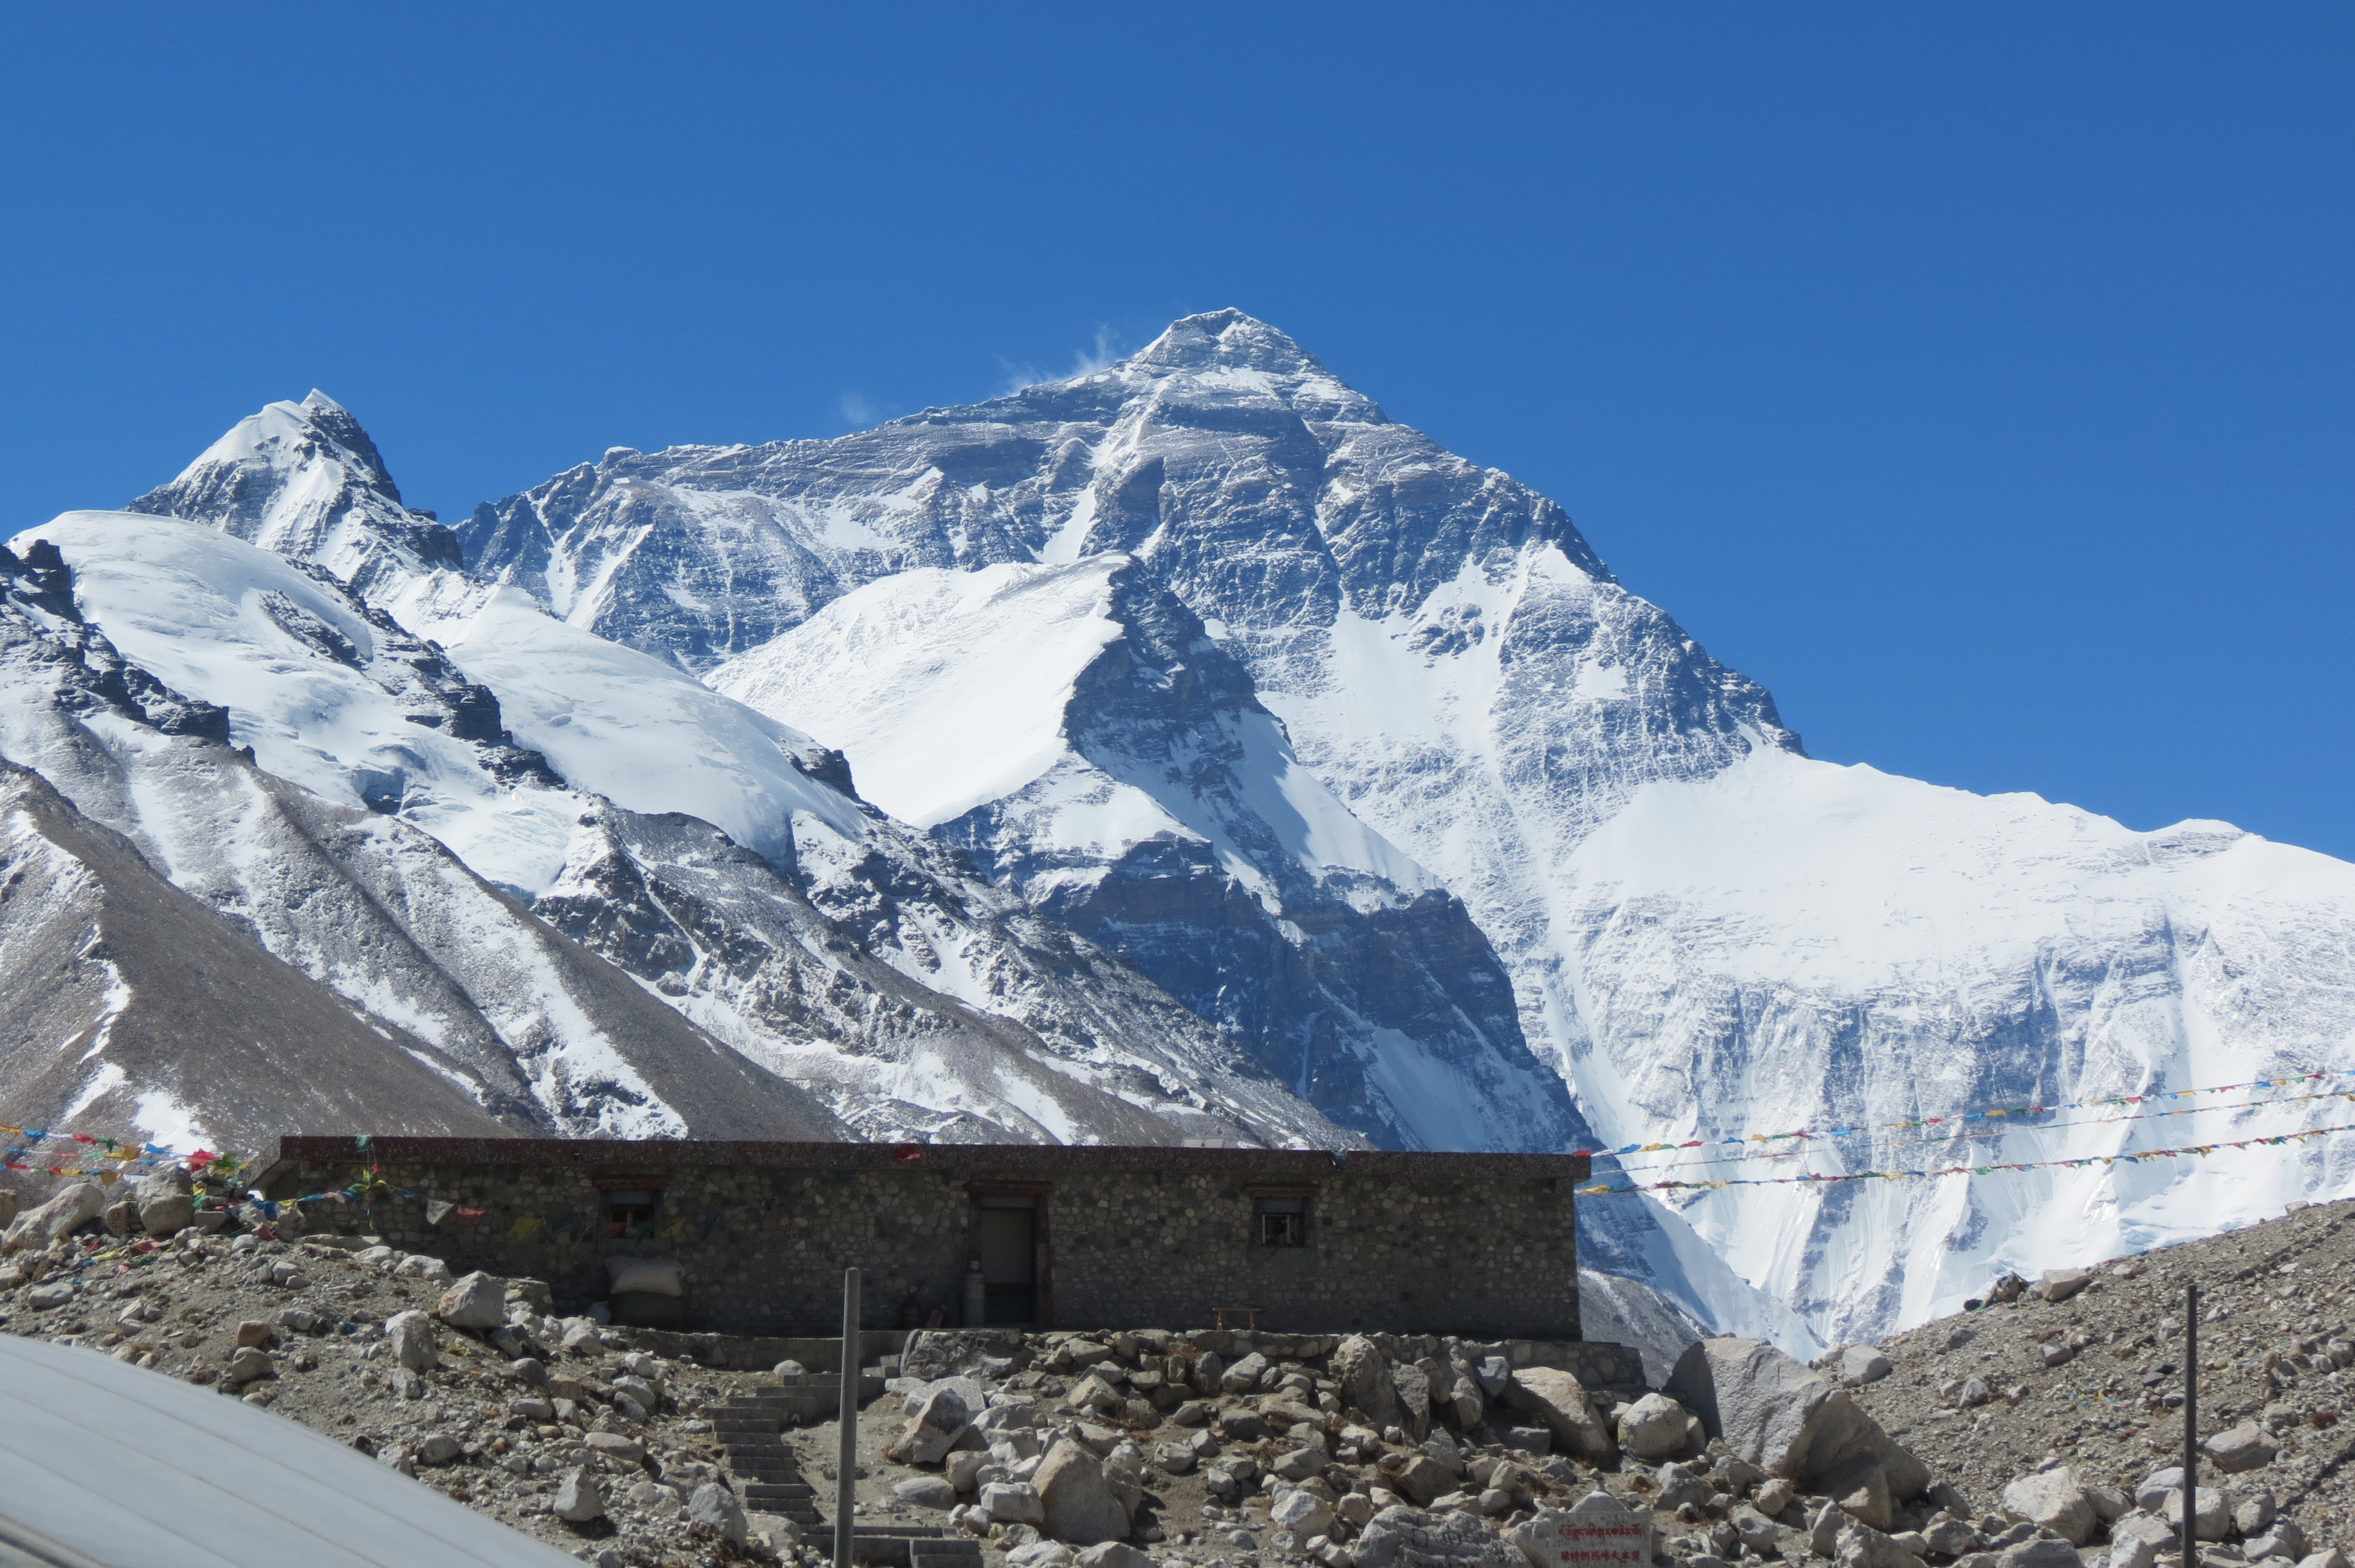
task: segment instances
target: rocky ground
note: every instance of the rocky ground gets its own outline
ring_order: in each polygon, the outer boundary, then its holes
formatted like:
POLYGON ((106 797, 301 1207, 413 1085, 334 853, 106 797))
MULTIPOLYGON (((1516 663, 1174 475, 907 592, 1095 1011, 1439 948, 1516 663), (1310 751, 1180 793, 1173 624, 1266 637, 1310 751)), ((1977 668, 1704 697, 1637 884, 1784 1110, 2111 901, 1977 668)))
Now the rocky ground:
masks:
MULTIPOLYGON (((1657 1563, 1714 1568, 1752 1559, 1833 1559, 1846 1568, 2150 1568, 2173 1557, 2163 1521, 2178 1455, 2182 1282, 2203 1285, 2201 1418, 2212 1457, 2202 1475, 2203 1567, 2343 1568, 2355 1531, 2355 1428, 2338 1420, 2355 1353, 2355 1203, 2309 1209, 2228 1237, 2002 1287, 1991 1305, 1804 1368, 1755 1340, 1710 1340, 1688 1351, 1667 1393, 1586 1389, 1529 1346, 1423 1338, 1146 1330, 1103 1335, 977 1330, 916 1335, 862 1414, 857 1511, 861 1529, 932 1528, 980 1547, 990 1568, 1554 1568, 1542 1535, 1569 1509, 1605 1493, 1650 1524, 1657 1563)), ((716 1426, 721 1407, 799 1372, 730 1372, 651 1352, 672 1339, 552 1315, 537 1281, 451 1278, 446 1264, 349 1237, 305 1237, 254 1209, 197 1213, 163 1181, 130 1202, 72 1188, 9 1226, 0 1269, 0 1330, 77 1343, 250 1401, 353 1444, 435 1489, 607 1568, 769 1562, 816 1568, 830 1543, 741 1506, 716 1426)), ((829 1515, 838 1430, 830 1419, 785 1438, 829 1515)))

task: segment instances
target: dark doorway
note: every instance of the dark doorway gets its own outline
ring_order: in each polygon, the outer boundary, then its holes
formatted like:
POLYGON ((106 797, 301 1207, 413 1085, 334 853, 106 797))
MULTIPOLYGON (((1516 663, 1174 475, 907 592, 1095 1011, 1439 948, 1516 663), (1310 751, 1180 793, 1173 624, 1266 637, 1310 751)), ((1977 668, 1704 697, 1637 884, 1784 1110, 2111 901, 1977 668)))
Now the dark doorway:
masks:
POLYGON ((1035 1200, 1025 1197, 985 1197, 980 1200, 978 1243, 985 1288, 985 1321, 989 1324, 1023 1325, 1037 1321, 1038 1293, 1035 1200))

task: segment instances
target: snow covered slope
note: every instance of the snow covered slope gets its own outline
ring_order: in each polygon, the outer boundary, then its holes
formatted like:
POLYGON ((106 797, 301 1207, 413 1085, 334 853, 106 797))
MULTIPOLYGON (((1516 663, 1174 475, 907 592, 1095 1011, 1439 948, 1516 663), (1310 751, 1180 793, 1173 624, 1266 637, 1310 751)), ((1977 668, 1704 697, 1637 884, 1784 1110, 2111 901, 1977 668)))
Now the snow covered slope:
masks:
POLYGON ((272 439, 229 438, 174 484, 141 501, 181 514, 73 514, 33 533, 57 535, 77 565, 89 613, 182 689, 212 692, 264 768, 424 829, 562 931, 639 978, 655 995, 756 1062, 807 1083, 868 1135, 1148 1142, 1193 1138, 1326 1146, 1356 1141, 1294 1097, 1243 1051, 1113 959, 961 869, 941 847, 872 811, 847 791, 839 757, 662 662, 550 619, 520 595, 479 586, 399 547, 400 529, 416 529, 367 436, 334 404, 317 397, 246 422, 272 439), (333 529, 290 525, 287 506, 202 514, 223 495, 343 497, 333 529), (291 559, 239 542, 250 531, 274 541, 291 559), (410 635, 387 609, 448 644, 410 635), (233 448, 237 486, 219 479, 233 448))
POLYGON ((1450 1149, 1564 1147, 1586 1137, 1558 1077, 1535 1062, 1522 1042, 1508 980, 1459 903, 1339 803, 1295 758, 1281 726, 1252 695, 1248 677, 1187 609, 1126 557, 1104 554, 1065 567, 1000 565, 974 574, 920 568, 862 588, 764 648, 713 673, 712 684, 843 749, 867 798, 952 844, 1039 909, 1114 951, 1236 1040, 1334 1118, 1391 1146, 1450 1149))
MULTIPOLYGON (((1057 565, 1121 551, 1165 583, 1245 670, 1305 767, 1359 819, 1466 905, 1513 977, 1524 1035, 1605 1136, 1630 1141, 1916 1117, 1946 1108, 2243 1080, 2312 1065, 2355 1067, 2355 993, 2328 979, 2355 939, 2355 898, 2343 866, 2197 824, 2143 836, 2032 799, 1984 801, 1806 760, 1764 689, 1714 661, 1669 616, 1618 584, 1555 503, 1396 423, 1265 323, 1230 310, 1183 319, 1140 353, 1101 372, 828 440, 608 454, 477 514, 458 530, 474 569, 528 592, 570 622, 699 671, 754 651, 866 584, 911 569, 1057 565), (1785 857, 1753 884, 1753 855, 1785 857)), ((1995 1269, 2053 1260, 2113 1233, 2127 1243, 2228 1224, 2287 1194, 2355 1192, 2338 1144, 2185 1163, 1798 1189, 1724 1189, 1684 1206, 1719 1255, 1833 1338, 1945 1311, 1995 1269)), ((2033 1159, 2057 1138, 2148 1141, 2227 1118, 2008 1135, 2001 1158, 2033 1159)), ((1915 1163, 1920 1148, 1839 1144, 1863 1167, 1915 1163)), ((1663 1270, 1689 1238, 1674 1224, 1642 1244, 1663 1270)))
POLYGON ((79 611, 69 569, 52 543, 0 552, 0 755, 13 764, 14 853, 50 895, 10 902, 0 943, 0 988, 15 1018, 10 1119, 46 1125, 125 1110, 144 1128, 159 1118, 246 1141, 306 1126, 448 1131, 596 1132, 642 1136, 727 1127, 740 1136, 823 1136, 837 1125, 800 1090, 745 1063, 469 874, 430 837, 389 817, 342 806, 268 773, 227 744, 227 715, 171 691, 122 655, 79 611))

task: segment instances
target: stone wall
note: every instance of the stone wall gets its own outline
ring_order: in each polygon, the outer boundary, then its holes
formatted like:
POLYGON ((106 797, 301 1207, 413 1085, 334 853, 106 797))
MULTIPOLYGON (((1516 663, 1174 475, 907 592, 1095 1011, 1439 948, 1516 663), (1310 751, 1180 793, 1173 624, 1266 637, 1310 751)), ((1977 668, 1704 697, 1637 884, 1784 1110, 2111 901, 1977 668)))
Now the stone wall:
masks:
POLYGON ((826 1334, 838 1326, 841 1270, 860 1266, 868 1327, 913 1327, 940 1308, 958 1326, 979 1192, 1033 1195, 1043 1264, 1044 1328, 1207 1327, 1218 1307, 1257 1306, 1262 1330, 1295 1332, 1388 1331, 1566 1341, 1579 1339, 1573 1189, 1588 1164, 1575 1157, 1204 1150, 408 1139, 287 1138, 261 1179, 263 1192, 281 1201, 346 1190, 372 1170, 374 1185, 358 1197, 314 1199, 299 1204, 308 1227, 367 1234, 467 1267, 547 1280, 563 1310, 606 1298, 605 1258, 613 1255, 677 1257, 686 1274, 686 1327, 735 1334, 826 1334), (1254 1198, 1306 1199, 1306 1245, 1272 1248, 1255 1238, 1254 1198), (607 1236, 602 1192, 625 1188, 659 1191, 657 1210, 634 1235, 607 1236))

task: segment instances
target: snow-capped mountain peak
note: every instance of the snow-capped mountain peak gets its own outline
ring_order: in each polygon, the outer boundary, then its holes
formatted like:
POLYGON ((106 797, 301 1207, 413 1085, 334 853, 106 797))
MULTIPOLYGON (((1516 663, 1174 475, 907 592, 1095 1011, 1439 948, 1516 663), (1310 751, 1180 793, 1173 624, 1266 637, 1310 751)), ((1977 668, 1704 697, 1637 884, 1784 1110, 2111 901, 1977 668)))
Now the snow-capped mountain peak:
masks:
POLYGON ((205 522, 263 549, 321 567, 373 601, 389 589, 463 564, 455 534, 432 515, 407 508, 373 440, 350 412, 315 388, 302 402, 278 401, 240 420, 169 483, 133 500, 127 510, 205 522))

